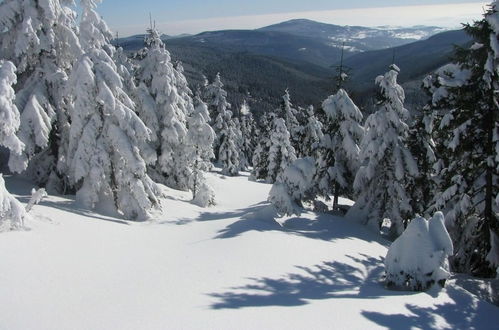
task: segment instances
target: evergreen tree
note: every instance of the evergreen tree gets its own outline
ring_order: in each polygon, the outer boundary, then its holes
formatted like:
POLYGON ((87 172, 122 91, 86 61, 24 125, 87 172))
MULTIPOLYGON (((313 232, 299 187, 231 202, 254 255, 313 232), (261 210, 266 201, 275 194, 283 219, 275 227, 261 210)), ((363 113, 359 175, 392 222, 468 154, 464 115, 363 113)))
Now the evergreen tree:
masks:
POLYGON ((323 138, 323 126, 321 122, 317 118, 315 114, 314 107, 310 106, 306 111, 307 117, 307 123, 303 127, 303 139, 301 144, 302 146, 302 154, 306 156, 316 156, 316 152, 319 147, 320 142, 323 138))
POLYGON ((295 151, 290 141, 290 135, 282 118, 275 118, 273 124, 273 128, 270 135, 270 138, 267 175, 267 182, 272 183, 276 182, 287 167, 296 160, 296 156, 295 151))
POLYGON ((402 233, 412 215, 412 211, 409 201, 409 195, 406 190, 408 177, 415 177, 418 173, 417 166, 406 144, 409 129, 405 121, 408 115, 408 110, 404 108, 404 91, 397 81, 399 70, 397 66, 392 65, 390 70, 385 75, 376 77, 376 83, 380 88, 377 99, 377 111, 368 117, 365 126, 366 133, 361 141, 360 160, 361 164, 354 181, 354 187, 359 196, 354 206, 349 210, 348 216, 355 216, 371 227, 379 230, 384 219, 387 218, 391 220, 390 236, 397 237, 402 233))
POLYGON ((140 59, 136 73, 136 78, 139 83, 139 99, 140 109, 138 113, 149 128, 153 130, 152 145, 157 152, 157 161, 149 169, 150 175, 157 181, 176 189, 187 190, 189 186, 189 180, 192 170, 189 165, 186 140, 187 134, 187 117, 193 110, 192 99, 182 73, 177 71, 171 61, 170 55, 161 39, 158 30, 149 29, 145 41, 147 48, 141 51, 140 59))
POLYGON ((222 174, 230 176, 235 176, 239 174, 240 165, 239 162, 239 149, 237 145, 237 140, 239 136, 236 126, 232 118, 232 112, 229 110, 226 111, 218 115, 215 126, 219 129, 219 141, 218 158, 219 162, 222 167, 222 174))
POLYGON ((290 140, 293 147, 296 151, 300 154, 302 138, 302 128, 297 118, 298 110, 294 108, 291 102, 291 98, 288 90, 286 89, 281 102, 280 106, 276 112, 277 117, 284 119, 285 125, 290 135, 290 140))
POLYGON ((76 59, 82 52, 75 31, 75 13, 70 7, 74 1, 66 0, 38 1, 34 0, 4 0, 0 4, 0 58, 11 61, 17 67, 16 104, 19 110, 21 123, 18 136, 25 145, 24 151, 20 154, 12 153, 10 161, 11 167, 18 169, 26 168, 29 162, 28 174, 40 185, 59 186, 65 174, 63 158, 66 152, 69 125, 66 110, 65 86, 68 72, 76 59))
POLYGON ((256 180, 261 179, 265 180, 268 176, 269 156, 270 139, 270 135, 272 130, 272 124, 275 118, 275 114, 271 112, 263 114, 260 120, 260 126, 258 130, 255 135, 258 137, 258 142, 254 151, 252 159, 253 169, 252 175, 256 180))
POLYGON ((241 117, 240 117, 241 143, 240 149, 241 169, 247 169, 247 167, 252 166, 252 159, 255 148, 256 127, 251 110, 245 100, 241 106, 240 113, 241 117))
MULTIPOLYGON (((24 144, 19 139, 16 135, 20 125, 20 114, 14 102, 15 98, 15 93, 12 87, 16 82, 16 69, 12 62, 8 61, 0 61, 0 146, 5 146, 12 154, 20 156, 24 148, 24 144)), ((10 171, 20 172, 24 170, 24 166, 17 167, 15 162, 10 165, 10 171)))
POLYGON ((468 272, 483 276, 493 276, 499 263, 499 224, 497 198, 499 191, 499 109, 498 104, 499 76, 499 44, 498 40, 499 26, 498 2, 494 1, 483 19, 465 27, 465 31, 475 39, 475 43, 469 48, 461 48, 456 51, 455 63, 445 66, 437 71, 429 85, 433 92, 432 107, 438 114, 439 130, 436 135, 441 158, 437 167, 440 190, 436 198, 435 209, 441 209, 446 215, 446 221, 456 248, 451 263, 455 271, 468 272))
POLYGON ((409 178, 407 190, 410 195, 410 202, 413 212, 418 215, 428 217, 430 214, 430 208, 437 188, 434 176, 434 167, 436 162, 435 149, 436 145, 432 137, 433 129, 433 115, 430 107, 425 107, 421 113, 417 113, 410 128, 407 143, 410 150, 416 161, 419 173, 414 177, 409 178))
POLYGON ((343 89, 339 89, 337 93, 328 97, 322 104, 322 108, 326 116, 324 135, 317 160, 317 189, 320 194, 324 196, 334 195, 333 209, 338 209, 338 198, 340 194, 347 195, 351 191, 355 175, 359 167, 359 158, 360 148, 359 146, 364 134, 363 128, 361 124, 363 117, 359 109, 350 98, 347 92, 343 89))
MULTIPOLYGON (((216 132, 216 136, 214 144, 214 149, 216 160, 220 160, 219 157, 220 153, 219 151, 222 141, 221 141, 222 120, 227 117, 226 113, 231 107, 227 100, 227 92, 223 89, 223 85, 219 72, 212 83, 206 86, 205 95, 210 112, 210 116, 213 121, 212 126, 216 132)), ((232 113, 230 117, 232 118, 232 113)))
POLYGON ((123 90, 123 84, 112 57, 114 49, 109 43, 111 35, 105 23, 95 11, 96 4, 95 0, 82 0, 82 14, 80 26, 80 40, 84 53, 75 65, 69 80, 70 107, 71 123, 67 159, 69 179, 77 191, 76 198, 87 207, 93 208, 99 203, 111 203, 128 218, 148 218, 150 208, 158 205, 159 189, 146 173, 146 163, 154 160, 145 160, 139 148, 150 136, 151 132, 134 112, 134 104, 123 90))
POLYGON ((215 134, 209 123, 210 121, 208 109, 205 103, 198 97, 196 97, 194 111, 188 119, 188 127, 189 125, 187 140, 189 147, 189 158, 192 163, 190 166, 193 171, 191 176, 190 185, 195 203, 203 207, 214 203, 214 194, 209 186, 208 186, 204 177, 204 172, 211 169, 211 164, 210 159, 214 158, 213 149, 212 145, 214 140, 215 134))

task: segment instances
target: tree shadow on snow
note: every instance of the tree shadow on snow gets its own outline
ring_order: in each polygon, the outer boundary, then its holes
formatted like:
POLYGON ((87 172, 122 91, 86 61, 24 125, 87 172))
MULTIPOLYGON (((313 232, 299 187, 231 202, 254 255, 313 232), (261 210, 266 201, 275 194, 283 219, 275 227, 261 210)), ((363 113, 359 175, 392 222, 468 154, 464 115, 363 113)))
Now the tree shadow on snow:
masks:
POLYGON ((463 289, 457 287, 447 286, 446 291, 451 301, 429 307, 423 307, 407 304, 405 306, 409 311, 411 315, 397 314, 386 314, 370 311, 362 311, 363 316, 379 325, 390 329, 407 330, 416 328, 425 329, 447 328, 450 329, 497 329, 499 324, 499 315, 497 307, 484 301, 480 300, 468 293, 463 289), (434 317, 437 316, 439 320, 434 317))
POLYGON ((239 218, 237 220, 218 232, 215 238, 220 239, 234 238, 250 231, 279 231, 294 235, 302 236, 310 238, 331 241, 338 239, 347 239, 356 238, 368 241, 377 241, 384 245, 383 240, 377 235, 368 231, 366 227, 346 220, 341 217, 323 213, 312 213, 312 216, 306 217, 292 217, 285 220, 282 224, 276 220, 280 219, 274 207, 267 202, 262 202, 246 208, 227 212, 203 212, 195 221, 208 221, 221 220, 231 218, 239 218))
POLYGON ((388 295, 407 295, 407 292, 387 291, 379 281, 384 270, 383 260, 365 255, 359 255, 359 257, 347 256, 352 260, 348 264, 336 261, 327 262, 311 267, 296 266, 299 272, 286 275, 280 278, 250 278, 251 283, 242 287, 235 287, 229 292, 209 294, 210 296, 218 299, 219 301, 211 305, 211 309, 236 309, 248 307, 287 306, 298 306, 308 304, 308 300, 316 300, 346 298, 376 299, 388 295))

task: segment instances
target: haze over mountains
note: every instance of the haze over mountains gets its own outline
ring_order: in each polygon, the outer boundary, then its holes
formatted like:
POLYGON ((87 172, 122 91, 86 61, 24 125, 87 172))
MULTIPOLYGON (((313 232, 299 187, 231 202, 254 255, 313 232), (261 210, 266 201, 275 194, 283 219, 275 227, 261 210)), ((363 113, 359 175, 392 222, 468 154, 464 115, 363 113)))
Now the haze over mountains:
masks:
MULTIPOLYGON (((204 75, 211 80, 216 73, 220 72, 229 94, 229 99, 236 107, 251 95, 259 95, 259 99, 249 99, 256 112, 272 109, 280 100, 279 96, 288 88, 295 103, 304 106, 310 104, 318 105, 333 90, 335 66, 339 65, 343 46, 344 52, 344 64, 350 68, 350 80, 347 86, 361 104, 365 104, 374 86, 374 78, 378 75, 384 73, 393 59, 401 69, 400 81, 404 83, 421 77, 447 62, 454 45, 463 45, 471 40, 463 31, 445 31, 441 28, 432 26, 417 26, 408 28, 343 26, 321 23, 304 19, 283 22, 254 30, 229 30, 205 32, 195 35, 181 36, 177 37, 163 36, 168 48, 174 59, 182 62, 192 88, 203 83, 204 75)), ((143 34, 117 40, 118 44, 131 53, 143 47, 143 34)))

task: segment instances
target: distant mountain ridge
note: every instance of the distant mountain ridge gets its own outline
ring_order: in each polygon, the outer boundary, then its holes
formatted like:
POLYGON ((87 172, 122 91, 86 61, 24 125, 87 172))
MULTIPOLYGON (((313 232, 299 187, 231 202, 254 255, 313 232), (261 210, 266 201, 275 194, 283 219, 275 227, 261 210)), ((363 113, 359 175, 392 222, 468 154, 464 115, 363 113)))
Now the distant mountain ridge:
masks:
MULTIPOLYGON (((174 60, 183 62, 186 75, 193 90, 204 82, 204 76, 212 79, 219 71, 229 94, 229 100, 237 110, 243 99, 248 99, 258 113, 270 110, 278 104, 285 89, 289 87, 294 103, 304 106, 310 104, 319 105, 325 97, 333 91, 335 71, 334 67, 338 65, 341 55, 341 46, 345 41, 345 50, 344 65, 352 68, 347 86, 361 106, 373 93, 375 76, 385 73, 395 54, 395 62, 401 69, 399 81, 403 83, 416 80, 449 61, 454 45, 464 45, 471 40, 462 30, 448 31, 435 34, 441 28, 420 26, 409 28, 381 27, 377 28, 347 27, 304 20, 293 20, 254 30, 229 30, 204 32, 196 35, 176 38, 162 37, 174 60), (396 47, 385 48, 389 44, 404 43, 396 47), (360 50, 354 51, 348 47, 354 47, 360 50)), ((144 35, 118 39, 116 43, 129 52, 136 51, 144 47, 144 35)), ((412 85, 417 86, 420 84, 416 81, 412 85)))

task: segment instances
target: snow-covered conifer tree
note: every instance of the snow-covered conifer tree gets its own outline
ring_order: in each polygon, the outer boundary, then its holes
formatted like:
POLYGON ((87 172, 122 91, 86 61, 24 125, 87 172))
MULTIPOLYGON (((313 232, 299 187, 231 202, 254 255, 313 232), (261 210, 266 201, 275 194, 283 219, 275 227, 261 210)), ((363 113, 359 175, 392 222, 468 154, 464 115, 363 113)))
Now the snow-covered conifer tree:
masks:
POLYGON ((361 142, 360 159, 361 164, 354 181, 354 187, 359 196, 356 202, 346 215, 357 218, 374 229, 379 230, 384 219, 387 218, 391 220, 390 235, 395 238, 402 233, 412 214, 412 210, 409 201, 409 195, 406 190, 408 177, 416 176, 418 171, 415 161, 406 144, 407 135, 409 130, 405 121, 408 115, 408 110, 404 108, 404 90, 397 82, 397 77, 400 70, 393 64, 390 70, 383 76, 377 76, 376 83, 380 89, 378 95, 377 108, 376 112, 368 117, 365 126, 366 132, 361 142))
POLYGON ((465 31, 475 39, 475 43, 469 48, 458 49, 456 53, 456 61, 439 69, 430 81, 433 94, 431 107, 438 113, 438 130, 436 136, 440 160, 437 167, 440 190, 436 198, 435 208, 443 211, 455 246, 455 254, 451 261, 454 270, 484 276, 493 276, 499 263, 499 248, 495 242, 499 234, 499 208, 496 201, 499 190, 499 108, 498 104, 499 86, 499 3, 494 1, 483 19, 465 27, 465 31))
POLYGON ((281 102, 280 106, 276 112, 277 117, 284 119, 285 125, 290 135, 290 140, 292 145, 295 149, 295 151, 299 151, 301 146, 302 134, 302 128, 297 118, 298 110, 294 108, 291 102, 291 98, 288 89, 286 89, 281 102))
POLYGON ((354 103, 344 89, 339 89, 337 93, 328 97, 323 103, 322 107, 326 117, 325 122, 324 136, 321 142, 319 153, 317 160, 317 191, 324 196, 334 195, 334 208, 338 208, 338 197, 342 194, 346 194, 352 190, 353 181, 356 173, 359 167, 359 162, 360 144, 364 134, 363 128, 361 124, 363 116, 359 109, 354 103))
POLYGON ((307 123, 303 127, 302 135, 303 139, 301 143, 302 147, 302 154, 306 156, 316 156, 316 152, 323 138, 323 126, 321 122, 317 118, 313 106, 309 106, 306 112, 307 116, 307 123))
POLYGON ((275 118, 275 114, 271 112, 266 112, 260 119, 260 126, 255 134, 259 138, 255 148, 252 159, 253 169, 252 175, 256 180, 261 179, 265 180, 268 174, 269 156, 270 139, 270 135, 272 130, 272 124, 275 118))
POLYGON ((64 180, 65 171, 63 159, 67 147, 68 121, 66 109, 64 90, 68 72, 81 51, 75 31, 75 13, 70 7, 74 1, 65 0, 37 1, 33 0, 3 0, 0 4, 0 59, 12 61, 17 68, 16 105, 19 110, 21 123, 18 136, 25 145, 24 151, 20 154, 11 154, 10 166, 17 169, 29 167, 28 172, 37 183, 43 185, 58 185, 57 181, 64 180))
MULTIPOLYGON (((0 146, 5 146, 11 153, 20 156, 24 148, 24 145, 16 135, 20 125, 20 114, 14 102, 15 98, 15 93, 12 87, 16 82, 15 66, 9 61, 0 61, 0 146)), ((10 170, 16 172, 20 172, 24 170, 24 166, 17 167, 15 162, 10 166, 10 170)))
POLYGON ((407 190, 410 196, 410 202, 413 212, 420 215, 428 216, 430 207, 437 189, 434 177, 434 166, 437 160, 435 154, 435 143, 432 137, 433 129, 433 115, 430 107, 425 107, 421 113, 416 114, 409 132, 407 143, 409 148, 417 163, 419 173, 414 177, 409 178, 408 186, 407 190))
POLYGON ((237 128, 232 118, 232 112, 229 110, 226 111, 218 115, 215 126, 219 129, 218 135, 219 141, 218 158, 219 162, 222 167, 222 174, 230 176, 234 176, 238 175, 240 169, 239 158, 239 149, 237 144, 237 140, 241 134, 237 132, 237 128))
POLYGON ((250 108, 245 100, 241 106, 240 113, 240 127, 242 139, 241 144, 240 154, 241 164, 241 169, 246 169, 247 167, 252 165, 252 160, 253 154, 255 150, 256 126, 250 108))
POLYGON ((272 183, 276 182, 287 167, 296 160, 295 150, 291 144, 290 139, 290 135, 282 118, 276 118, 273 123, 273 128, 270 134, 267 176, 267 182, 272 183))
POLYGON ((80 40, 84 53, 77 62, 70 76, 68 91, 71 96, 70 110, 71 120, 70 137, 67 158, 70 183, 74 185, 77 191, 76 198, 87 207, 93 208, 99 203, 111 203, 128 218, 147 218, 151 209, 158 204, 159 189, 146 173, 146 165, 155 159, 144 159, 140 147, 150 137, 151 132, 134 112, 134 104, 123 90, 123 83, 112 58, 114 48, 109 42, 111 35, 105 23, 95 11, 96 0, 82 0, 82 14, 80 26, 80 40))
POLYGON ((315 172, 315 160, 311 157, 304 157, 296 160, 286 168, 281 176, 273 185, 270 191, 268 199, 275 207, 279 214, 286 215, 300 215, 303 207, 302 202, 310 198, 315 172))
POLYGON ((210 120, 207 106, 199 97, 195 97, 195 107, 193 112, 188 119, 188 130, 187 141, 189 148, 189 158, 192 163, 190 166, 193 172, 191 176, 190 187, 193 193, 193 198, 197 204, 203 207, 214 203, 214 194, 205 181, 204 176, 204 172, 209 170, 211 167, 210 159, 214 158, 213 149, 213 144, 215 133, 209 124, 210 120))
POLYGON ((213 122, 212 125, 216 133, 216 136, 214 144, 214 149, 216 160, 219 160, 219 150, 221 143, 222 119, 228 116, 224 113, 231 108, 230 104, 227 100, 227 92, 223 89, 223 85, 219 72, 216 76, 212 83, 206 86, 205 95, 210 112, 210 116, 213 122))
POLYGON ((170 55, 161 39, 158 31, 154 29, 149 29, 145 42, 147 47, 140 52, 140 59, 136 73, 136 79, 139 83, 138 92, 139 114, 148 127, 153 131, 152 144, 153 148, 157 150, 157 161, 149 169, 150 175, 156 180, 176 189, 187 190, 189 186, 189 180, 192 170, 189 166, 186 138, 187 134, 187 117, 193 108, 190 92, 184 82, 183 74, 175 69, 171 61, 170 55))

